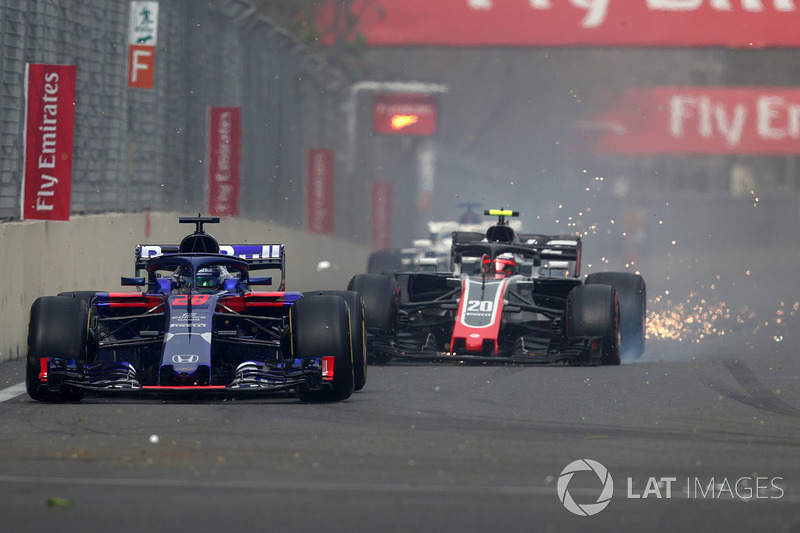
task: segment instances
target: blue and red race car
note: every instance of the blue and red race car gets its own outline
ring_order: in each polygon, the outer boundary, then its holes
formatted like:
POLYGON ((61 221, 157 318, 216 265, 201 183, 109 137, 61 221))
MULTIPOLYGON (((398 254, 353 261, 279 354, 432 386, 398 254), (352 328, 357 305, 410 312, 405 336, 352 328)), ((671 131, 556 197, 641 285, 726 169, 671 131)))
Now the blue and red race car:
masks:
POLYGON ((305 401, 342 401, 365 386, 367 376, 363 305, 359 294, 349 291, 319 291, 308 293, 284 291, 285 258, 283 245, 221 245, 203 229, 203 224, 219 222, 217 217, 180 217, 180 223, 196 223, 196 231, 183 239, 180 245, 138 245, 136 252, 136 277, 122 277, 122 285, 144 288, 137 292, 76 291, 38 298, 31 306, 25 386, 31 398, 44 401, 78 401, 87 393, 103 394, 156 395, 248 395, 289 391, 305 401), (273 285, 273 277, 253 277, 250 272, 267 269, 281 272, 276 291, 257 291, 253 287, 273 285), (141 268, 147 276, 137 277, 141 268))

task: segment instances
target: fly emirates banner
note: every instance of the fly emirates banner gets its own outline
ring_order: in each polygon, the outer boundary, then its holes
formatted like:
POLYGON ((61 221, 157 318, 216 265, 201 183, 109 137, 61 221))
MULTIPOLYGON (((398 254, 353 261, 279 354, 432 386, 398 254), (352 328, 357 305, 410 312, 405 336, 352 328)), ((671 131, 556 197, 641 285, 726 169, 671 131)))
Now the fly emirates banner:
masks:
POLYGON ((25 159, 21 195, 21 219, 69 221, 70 214, 75 102, 76 69, 74 65, 30 64, 26 65, 25 78, 26 92, 24 148, 25 159))
MULTIPOLYGON (((359 14, 357 33, 364 35, 369 46, 393 46, 416 45, 441 46, 719 46, 735 48, 787 47, 800 46, 800 0, 354 0, 353 12, 359 14)), ((329 11, 321 13, 319 22, 331 40, 333 21, 343 19, 329 11)))
POLYGON ((620 154, 635 155, 658 154, 729 154, 774 155, 800 154, 800 89, 773 87, 654 87, 650 88, 627 88, 620 93, 617 101, 611 102, 588 123, 594 133, 593 152, 600 154, 620 154))

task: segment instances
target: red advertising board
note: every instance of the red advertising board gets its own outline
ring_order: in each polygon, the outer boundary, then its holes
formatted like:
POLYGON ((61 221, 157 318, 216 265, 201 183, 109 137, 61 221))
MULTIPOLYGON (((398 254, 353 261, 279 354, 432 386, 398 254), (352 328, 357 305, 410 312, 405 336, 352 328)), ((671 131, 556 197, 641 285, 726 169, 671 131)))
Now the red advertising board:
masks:
POLYGON ((594 152, 601 154, 726 154, 777 155, 800 154, 800 89, 769 87, 657 87, 653 88, 628 88, 597 117, 587 123, 599 133, 594 144, 594 152))
POLYGON ((405 135, 430 136, 436 134, 437 122, 436 96, 415 94, 386 93, 375 95, 373 114, 374 132, 378 134, 389 135, 405 135))
POLYGON ((372 199, 371 222, 372 227, 371 238, 372 248, 376 250, 385 249, 391 247, 392 223, 392 187, 391 183, 384 181, 372 183, 372 199))
POLYGON ((72 65, 27 64, 25 77, 26 93, 25 136, 25 159, 22 188, 21 219, 69 220, 70 213, 73 148, 76 68, 72 65))
POLYGON ((239 211, 241 141, 241 118, 240 107, 209 107, 208 111, 207 182, 207 201, 209 214, 213 216, 237 216, 239 211))
MULTIPOLYGON (((354 0, 352 11, 360 14, 356 33, 364 36, 369 46, 397 46, 418 45, 451 46, 718 46, 737 48, 788 47, 800 46, 800 7, 796 0, 409 0, 354 0)), ((343 18, 333 16, 330 8, 319 13, 319 21, 331 43, 336 21, 343 18)))
POLYGON ((324 234, 331 234, 333 230, 333 188, 334 152, 330 149, 310 149, 307 153, 306 213, 306 226, 311 233, 324 234))

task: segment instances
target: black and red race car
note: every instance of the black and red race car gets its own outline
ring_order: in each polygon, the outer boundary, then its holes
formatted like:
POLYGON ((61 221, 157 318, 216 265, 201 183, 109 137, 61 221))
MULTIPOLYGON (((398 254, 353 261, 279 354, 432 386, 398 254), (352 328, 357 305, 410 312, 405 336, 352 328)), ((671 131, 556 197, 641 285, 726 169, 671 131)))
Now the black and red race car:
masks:
POLYGON ((518 216, 518 212, 509 210, 487 210, 483 214, 499 218, 485 233, 453 232, 450 266, 439 271, 359 274, 351 279, 347 289, 360 293, 365 304, 368 346, 368 353, 377 362, 386 362, 394 358, 433 360, 527 363, 531 364, 618 365, 622 358, 639 358, 644 350, 646 303, 646 286, 641 275, 627 272, 607 272, 591 274, 581 279, 580 268, 582 243, 580 236, 527 234, 519 233, 507 222, 509 217, 518 216))
POLYGON ((285 261, 283 244, 221 245, 202 229, 204 224, 219 222, 219 217, 181 217, 179 222, 196 224, 196 231, 183 239, 180 245, 140 245, 136 247, 136 277, 122 277, 122 286, 144 287, 138 292, 75 291, 37 298, 30 310, 26 379, 27 392, 33 399, 47 401, 77 401, 86 394, 171 395, 248 395, 289 391, 308 401, 341 401, 365 386, 367 375, 363 307, 359 294, 349 291, 316 291, 309 294, 284 290, 285 261), (251 276, 252 270, 278 270, 281 278, 251 276), (276 285, 276 291, 258 291, 254 287, 276 285), (146 270, 146 277, 137 277, 140 269, 146 270))

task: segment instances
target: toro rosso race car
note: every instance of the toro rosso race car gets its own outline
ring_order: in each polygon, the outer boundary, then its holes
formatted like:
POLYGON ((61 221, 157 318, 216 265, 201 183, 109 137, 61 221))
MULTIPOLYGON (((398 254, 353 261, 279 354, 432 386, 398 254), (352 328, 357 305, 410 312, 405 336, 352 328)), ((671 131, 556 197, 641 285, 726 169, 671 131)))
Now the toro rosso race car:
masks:
POLYGON ((306 293, 285 291, 284 245, 221 245, 202 229, 205 223, 217 223, 218 217, 180 217, 180 223, 196 223, 196 231, 183 239, 180 245, 137 245, 136 250, 136 277, 122 277, 121 285, 143 287, 139 292, 76 291, 38 298, 31 307, 25 384, 31 399, 47 401, 78 401, 86 394, 183 395, 215 394, 229 396, 290 391, 305 401, 341 401, 366 384, 363 304, 358 294, 350 291, 321 291, 306 293), (277 291, 256 291, 252 287, 273 285, 273 277, 251 277, 251 271, 268 269, 280 272, 277 291), (142 268, 147 276, 137 277, 142 268))
POLYGON ((519 214, 509 210, 488 210, 483 214, 498 217, 498 222, 483 233, 453 232, 449 269, 442 272, 401 271, 388 274, 361 273, 351 279, 347 289, 361 293, 366 311, 368 352, 376 362, 383 363, 395 358, 487 362, 589 365, 619 365, 622 357, 639 358, 644 350, 646 291, 643 277, 627 272, 596 273, 580 278, 581 237, 572 235, 554 236, 518 233, 506 220, 519 214))

